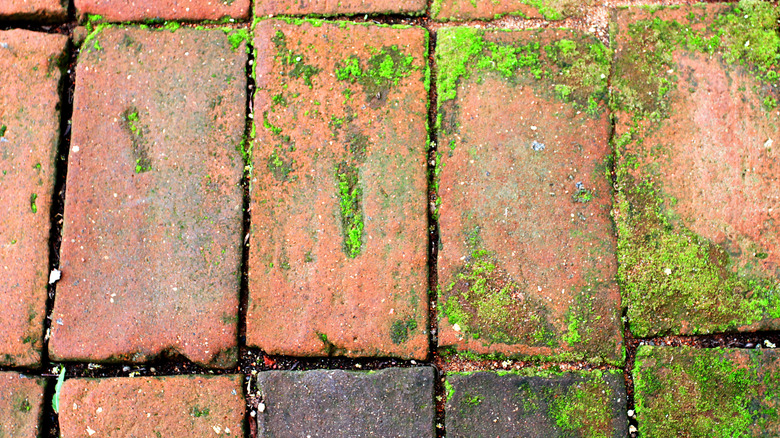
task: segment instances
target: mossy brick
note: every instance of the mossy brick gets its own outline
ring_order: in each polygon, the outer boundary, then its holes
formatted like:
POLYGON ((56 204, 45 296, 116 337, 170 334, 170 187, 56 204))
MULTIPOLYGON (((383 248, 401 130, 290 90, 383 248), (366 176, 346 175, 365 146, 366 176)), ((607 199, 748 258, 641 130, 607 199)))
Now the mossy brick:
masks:
POLYGON ((256 389, 264 406, 257 413, 257 437, 359 437, 435 437, 434 426, 435 405, 434 400, 434 369, 430 367, 391 368, 378 371, 354 372, 338 370, 288 371, 272 371, 258 373, 256 389))
POLYGON ((247 343, 270 353, 306 356, 388 356, 423 359, 428 353, 426 168, 427 118, 426 68, 427 36, 425 29, 330 22, 265 20, 258 23, 255 33, 257 91, 254 103, 255 136, 252 153, 251 222, 249 260, 249 304, 247 310, 247 343))
POLYGON ((61 438, 69 438, 96 436, 171 437, 244 437, 245 407, 241 375, 225 375, 215 376, 191 375, 186 376, 150 377, 127 377, 96 379, 79 378, 65 380, 59 395, 59 421, 61 438))
POLYGON ((780 436, 780 355, 776 350, 746 349, 698 349, 687 347, 663 347, 639 346, 633 373, 634 379, 636 411, 640 435, 662 438, 683 436, 694 438, 767 437, 780 436))
POLYGON ((13 366, 37 366, 41 361, 49 268, 50 211, 54 192, 56 157, 59 142, 61 66, 66 59, 67 37, 20 30, 0 31, 0 82, 2 89, 0 100, 0 305, 3 310, 0 315, 0 365, 13 366), (36 98, 29 97, 32 89, 36 98))
POLYGON ((614 216, 618 232, 619 279, 630 330, 637 336, 767 330, 780 329, 780 158, 777 145, 780 138, 780 34, 777 29, 780 9, 768 2, 747 1, 738 3, 653 9, 628 8, 617 11, 615 31, 616 55, 611 104, 615 109, 616 205, 614 216))
POLYGON ((588 8, 595 5, 594 0, 433 0, 430 12, 433 19, 439 21, 489 20, 509 15, 523 18, 536 19, 541 18, 547 20, 555 21, 574 16, 583 16, 588 8))
POLYGON ((68 2, 65 0, 3 0, 0 4, 0 19, 16 21, 51 22, 67 20, 67 8, 68 2))
POLYGON ((30 377, 14 372, 0 372, 0 437, 29 438, 35 438, 40 436, 40 425, 42 417, 42 408, 44 401, 44 388, 45 382, 42 378, 30 377))
POLYGON ((180 354, 199 364, 217 367, 231 367, 237 360, 237 329, 243 213, 241 181, 244 164, 241 149, 246 113, 245 42, 234 48, 224 31, 182 28, 172 31, 110 26, 96 31, 83 43, 77 69, 61 255, 61 276, 52 315, 51 357, 56 360, 143 362, 159 356, 180 354))
POLYGON ((598 40, 571 30, 490 31, 461 27, 439 30, 437 43, 438 89, 438 148, 433 182, 439 197, 434 214, 439 219, 440 241, 438 268, 439 305, 439 346, 473 353, 561 360, 582 360, 620 364, 623 360, 619 294, 616 283, 615 237, 610 217, 612 198, 610 179, 609 120, 605 101, 611 54, 598 40))
POLYGON ((545 437, 620 438, 628 436, 628 419, 626 413, 626 394, 622 372, 618 370, 607 370, 557 372, 525 369, 514 372, 497 372, 487 371, 448 374, 445 382, 446 404, 446 429, 448 437, 486 438, 491 437, 545 437))
POLYGON ((194 21, 207 20, 218 21, 234 19, 239 20, 249 19, 250 0, 138 0, 134 1, 114 0, 74 0, 77 15, 81 21, 112 22, 149 22, 169 20, 194 21))
POLYGON ((269 0, 255 3, 255 13, 258 17, 278 15, 313 15, 322 16, 368 14, 393 14, 422 15, 427 7, 427 2, 423 0, 318 0, 304 2, 293 0, 269 0))

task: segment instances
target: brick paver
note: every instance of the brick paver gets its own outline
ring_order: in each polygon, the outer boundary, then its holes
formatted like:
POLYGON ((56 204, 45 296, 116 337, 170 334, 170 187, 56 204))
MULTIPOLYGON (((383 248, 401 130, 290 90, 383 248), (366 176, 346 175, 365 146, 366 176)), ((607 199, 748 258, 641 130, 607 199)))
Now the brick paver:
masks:
POLYGON ((628 436, 628 423, 626 413, 626 396, 622 371, 584 371, 557 373, 542 371, 524 370, 516 372, 479 372, 448 375, 445 385, 447 401, 446 408, 446 429, 448 437, 480 438, 499 437, 608 437, 620 438, 628 436))
POLYGON ((21 20, 37 22, 43 22, 64 21, 67 17, 67 2, 60 0, 3 0, 0 4, 0 19, 21 20))
POLYGON ((694 6, 650 12, 638 8, 618 12, 617 58, 613 83, 616 113, 617 205, 615 215, 619 236, 620 277, 631 330, 637 336, 671 333, 690 334, 737 330, 777 329, 780 325, 780 204, 780 159, 775 142, 780 141, 778 101, 780 97, 780 64, 775 54, 780 48, 777 26, 780 10, 766 2, 744 2, 739 5, 694 6))
POLYGON ((684 347, 659 347, 639 346, 634 371, 634 381, 637 419, 641 436, 661 438, 683 436, 695 438, 702 437, 767 437, 780 435, 780 352, 772 350, 707 349, 695 349, 684 347))
POLYGON ((258 91, 254 105, 257 134, 253 152, 251 239, 249 258, 249 304, 247 318, 247 343, 273 354, 370 356, 375 354, 425 359, 428 348, 427 326, 426 179, 426 32, 418 28, 396 28, 344 23, 303 22, 299 25, 273 20, 259 22, 255 37, 258 91))
POLYGON ((431 11, 431 17, 438 21, 461 20, 492 19, 507 15, 529 18, 542 18, 548 20, 561 20, 567 17, 583 15, 585 8, 594 5, 594 0, 433 0, 431 11))
POLYGON ((323 16, 343 14, 347 15, 358 14, 395 14, 420 15, 426 10, 427 4, 426 0, 316 0, 303 2, 296 0, 276 0, 272 1, 263 1, 255 3, 255 14, 259 17, 271 15, 308 15, 313 14, 323 16))
POLYGON ((615 282, 614 234, 609 215, 611 204, 608 137, 609 123, 604 100, 611 52, 595 39, 567 30, 488 32, 466 27, 440 30, 437 49, 439 112, 439 154, 436 186, 442 203, 438 212, 441 244, 439 254, 439 346, 482 353, 500 353, 513 356, 539 356, 618 363, 622 361, 622 342, 618 292, 615 282))
POLYGON ((0 372, 0 437, 27 438, 34 438, 39 436, 39 431, 42 408, 44 397, 44 379, 29 377, 13 372, 0 372))
POLYGON ((241 376, 197 376, 115 378, 99 379, 71 379, 65 381, 59 396, 59 423, 62 438, 123 436, 128 437, 243 437, 245 408, 241 376))
POLYGON ((319 370, 303 372, 275 371, 258 373, 257 386, 264 407, 257 414, 257 437, 303 437, 320 438, 341 436, 346 437, 413 437, 417 438, 434 437, 434 407, 433 391, 434 369, 429 367, 405 369, 387 369, 373 372, 347 372, 339 370, 319 370))
POLYGON ((243 166, 240 145, 244 129, 246 92, 244 43, 237 44, 221 30, 180 29, 176 31, 110 27, 90 36, 85 42, 78 62, 62 247, 62 273, 52 317, 51 356, 57 360, 126 361, 147 361, 160 354, 179 353, 200 364, 229 368, 237 360, 237 324, 241 249, 242 191, 239 185, 243 166))
POLYGON ((184 20, 188 21, 207 20, 220 20, 228 18, 239 19, 247 19, 249 15, 250 0, 140 0, 128 1, 106 0, 74 0, 75 7, 81 19, 89 18, 93 20, 115 22, 161 20, 184 20))
POLYGON ((49 35, 22 30, 0 31, 0 83, 2 87, 0 94, 0 207, 0 309, 0 365, 33 366, 40 362, 48 278, 50 217, 55 175, 55 159, 59 142, 60 104, 59 86, 67 41, 67 36, 49 35), (30 90, 35 90, 35 99, 31 98, 30 90))

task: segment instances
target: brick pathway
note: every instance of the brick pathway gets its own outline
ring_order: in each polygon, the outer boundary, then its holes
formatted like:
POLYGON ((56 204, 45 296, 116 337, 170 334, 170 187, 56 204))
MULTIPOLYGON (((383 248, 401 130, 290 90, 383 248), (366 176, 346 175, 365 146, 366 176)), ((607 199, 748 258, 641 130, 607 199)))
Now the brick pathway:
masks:
POLYGON ((780 159, 780 6, 766 1, 660 7, 629 6, 586 0, 315 0, 131 0, 2 0, 0 7, 0 361, 0 438, 7 437, 457 437, 695 437, 780 436, 778 354, 780 339, 780 159))

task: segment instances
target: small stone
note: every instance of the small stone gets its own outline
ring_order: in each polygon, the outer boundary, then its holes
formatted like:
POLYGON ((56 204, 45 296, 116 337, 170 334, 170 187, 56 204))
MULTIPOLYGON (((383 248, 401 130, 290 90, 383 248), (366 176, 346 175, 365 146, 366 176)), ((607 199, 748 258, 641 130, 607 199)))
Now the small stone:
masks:
POLYGON ((53 284, 57 282, 61 277, 61 273, 62 272, 57 269, 53 269, 50 273, 49 280, 49 284, 53 284))

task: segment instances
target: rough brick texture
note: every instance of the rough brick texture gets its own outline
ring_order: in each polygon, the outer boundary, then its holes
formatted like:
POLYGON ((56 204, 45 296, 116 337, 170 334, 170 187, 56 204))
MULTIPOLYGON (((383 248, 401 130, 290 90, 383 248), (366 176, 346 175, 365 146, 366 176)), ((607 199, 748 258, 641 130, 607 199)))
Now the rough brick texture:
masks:
POLYGON ((426 177, 426 35, 423 29, 385 27, 344 23, 304 23, 296 25, 275 20, 262 21, 256 29, 257 93, 254 106, 257 135, 253 149, 252 220, 249 259, 249 304, 247 318, 247 343, 273 354, 426 357, 428 348, 427 328, 426 177))
POLYGON ((67 0, 3 0, 0 4, 0 18, 12 20, 21 20, 39 22, 43 22, 64 21, 67 17, 67 0))
POLYGON ((240 185, 243 163, 240 147, 245 124, 245 43, 233 47, 222 30, 151 30, 111 27, 90 36, 84 43, 78 65, 74 106, 72 142, 69 159, 61 267, 63 276, 58 289, 52 319, 51 356, 57 360, 122 361, 143 362, 162 354, 181 354, 198 363, 218 367, 231 367, 237 359, 237 330, 242 218, 242 191, 240 185))
POLYGON ((294 0, 264 0, 255 3, 255 12, 256 16, 277 15, 308 15, 312 14, 321 15, 381 14, 397 14, 418 15, 424 12, 427 4, 425 0, 316 0, 303 2, 294 0))
POLYGON ((49 239, 51 220, 50 213, 54 190, 56 154, 59 142, 61 66, 65 58, 66 36, 50 35, 22 30, 0 31, 0 83, 2 87, 0 94, 0 309, 0 365, 35 366, 40 362, 43 342, 43 326, 49 269, 49 239), (36 94, 31 99, 31 89, 36 94))
POLYGON ((247 19, 249 14, 250 0, 135 0, 131 1, 123 0, 73 0, 77 11, 82 20, 92 14, 91 20, 117 22, 134 21, 163 20, 183 20, 187 21, 210 20, 219 20, 227 18, 240 19, 247 19))
POLYGON ((29 377, 13 372, 0 372, 0 437, 27 438, 35 438, 39 436, 42 407, 44 400, 44 379, 29 377))
POLYGON ((431 8, 431 16, 436 20, 443 21, 456 20, 492 19, 507 15, 534 19, 543 18, 547 20, 560 20, 567 17, 583 15, 586 8, 596 3, 592 0, 491 0, 487 1, 481 0, 433 0, 431 8))

